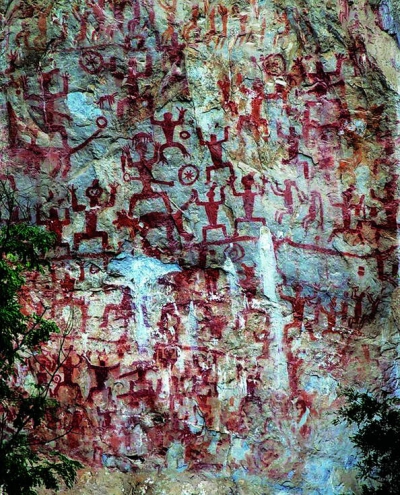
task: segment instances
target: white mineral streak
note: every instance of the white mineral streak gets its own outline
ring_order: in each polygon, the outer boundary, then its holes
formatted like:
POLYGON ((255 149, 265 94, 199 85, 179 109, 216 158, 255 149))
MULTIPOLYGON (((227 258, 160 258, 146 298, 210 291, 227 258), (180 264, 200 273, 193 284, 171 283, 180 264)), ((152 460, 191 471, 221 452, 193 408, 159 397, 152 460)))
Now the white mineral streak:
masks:
POLYGON ((274 304, 269 305, 271 341, 271 356, 274 361, 275 385, 277 389, 284 390, 288 390, 289 382, 287 364, 283 347, 284 318, 277 298, 276 287, 279 276, 277 270, 275 255, 271 233, 268 227, 262 226, 260 229, 259 246, 260 266, 263 290, 264 295, 274 304))
POLYGON ((231 297, 231 308, 232 316, 235 318, 240 311, 244 306, 243 301, 241 297, 239 297, 240 292, 239 277, 235 265, 229 256, 226 256, 226 258, 222 268, 227 274, 231 297))
POLYGON ((189 341, 188 344, 192 346, 196 346, 197 344, 197 338, 198 322, 196 317, 194 304, 191 300, 189 305, 188 326, 188 337, 189 341))
POLYGON ((175 264, 165 264, 158 260, 143 255, 138 256, 122 253, 112 260, 109 264, 107 270, 109 276, 113 278, 112 282, 130 288, 137 311, 137 323, 135 331, 135 337, 138 347, 140 353, 146 353, 148 348, 151 344, 151 328, 147 316, 150 312, 150 305, 157 293, 157 281, 163 276, 172 272, 181 271, 180 267, 175 264))
POLYGON ((264 294, 271 302, 277 302, 276 287, 278 278, 275 255, 274 250, 271 233, 268 227, 262 226, 260 229, 259 245, 260 261, 260 268, 264 294))
POLYGON ((237 272, 236 268, 234 264, 229 256, 227 256, 223 266, 224 271, 228 274, 228 278, 230 289, 231 296, 237 293, 239 289, 239 281, 237 272))

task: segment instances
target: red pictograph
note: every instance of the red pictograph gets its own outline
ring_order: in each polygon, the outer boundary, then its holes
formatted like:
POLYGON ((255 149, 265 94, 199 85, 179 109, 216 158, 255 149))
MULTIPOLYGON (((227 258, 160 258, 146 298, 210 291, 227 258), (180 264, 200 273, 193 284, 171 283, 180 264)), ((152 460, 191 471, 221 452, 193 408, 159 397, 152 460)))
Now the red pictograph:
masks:
POLYGON ((74 212, 85 212, 85 231, 80 233, 74 233, 73 249, 78 250, 80 243, 84 240, 89 240, 99 238, 101 239, 101 244, 103 249, 109 249, 108 240, 108 232, 99 230, 97 226, 99 213, 105 209, 114 206, 118 184, 110 184, 110 193, 109 198, 106 202, 102 197, 105 190, 100 185, 98 179, 94 179, 91 185, 86 189, 85 193, 89 201, 88 208, 84 204, 79 204, 76 192, 76 188, 74 186, 70 186, 69 190, 71 194, 71 204, 74 212))
POLYGON ((161 127, 166 140, 166 142, 162 144, 159 151, 160 155, 160 160, 164 162, 168 162, 164 154, 165 149, 170 148, 175 148, 179 149, 184 157, 188 157, 190 155, 186 148, 180 143, 174 140, 175 127, 180 126, 184 123, 184 116, 187 110, 180 107, 179 111, 179 115, 177 119, 173 121, 173 114, 170 112, 165 112, 163 116, 163 120, 157 120, 152 116, 150 119, 151 124, 157 126, 161 127))

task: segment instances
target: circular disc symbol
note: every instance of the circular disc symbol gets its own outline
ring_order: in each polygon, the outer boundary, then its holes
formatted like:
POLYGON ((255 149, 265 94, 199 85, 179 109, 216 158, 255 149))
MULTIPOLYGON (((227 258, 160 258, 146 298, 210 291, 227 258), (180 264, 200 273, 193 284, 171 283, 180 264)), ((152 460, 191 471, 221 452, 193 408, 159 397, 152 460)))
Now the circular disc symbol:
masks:
POLYGON ((103 65, 103 58, 101 54, 93 50, 86 50, 81 56, 79 63, 83 69, 87 72, 91 74, 96 74, 102 69, 103 65))
POLYGON ((190 185, 194 184, 197 180, 199 176, 199 172, 198 168, 194 165, 190 164, 189 164, 181 166, 179 170, 178 175, 179 180, 182 185, 190 185))
POLYGON ((101 116, 97 118, 96 121, 97 126, 101 129, 105 129, 103 128, 107 127, 108 122, 106 118, 103 116, 101 116))
POLYGON ((236 243, 231 243, 224 251, 225 256, 230 258, 232 262, 236 262, 240 260, 244 257, 245 252, 243 248, 240 244, 236 243))
POLYGON ((185 140, 189 138, 190 137, 190 133, 187 131, 184 130, 180 132, 180 137, 185 140))
POLYGON ((282 55, 278 54, 271 54, 264 58, 263 63, 263 67, 266 73, 273 76, 280 76, 284 74, 286 70, 286 64, 285 60, 282 55))

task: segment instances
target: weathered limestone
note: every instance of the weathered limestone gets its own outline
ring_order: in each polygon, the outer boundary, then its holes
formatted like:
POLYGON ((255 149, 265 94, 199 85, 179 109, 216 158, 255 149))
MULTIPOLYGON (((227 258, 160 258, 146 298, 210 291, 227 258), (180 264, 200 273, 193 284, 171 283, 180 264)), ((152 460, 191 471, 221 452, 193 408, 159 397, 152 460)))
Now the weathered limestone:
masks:
MULTIPOLYGON (((72 320, 73 331, 67 340, 68 357, 58 372, 52 394, 66 407, 58 422, 50 426, 57 432, 71 430, 52 444, 88 465, 75 492, 82 493, 193 493, 283 493, 332 494, 354 487, 355 454, 345 428, 331 425, 334 411, 340 404, 338 385, 379 385, 397 392, 398 258, 397 254, 399 78, 398 15, 394 1, 304 0, 199 1, 153 0, 12 1, 1 4, 1 106, 2 178, 31 199, 32 220, 56 232, 58 245, 53 254, 51 279, 36 278, 25 293, 26 308, 50 306, 50 314, 63 328, 72 320)), ((47 347, 40 366, 50 369, 56 355, 53 347, 47 347)))

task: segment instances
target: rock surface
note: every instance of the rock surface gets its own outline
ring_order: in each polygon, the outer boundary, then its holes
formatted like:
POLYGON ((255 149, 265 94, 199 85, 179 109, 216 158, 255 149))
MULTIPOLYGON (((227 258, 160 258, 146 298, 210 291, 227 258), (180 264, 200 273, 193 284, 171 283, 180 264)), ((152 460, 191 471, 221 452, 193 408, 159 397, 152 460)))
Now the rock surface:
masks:
MULTIPOLYGON (((335 494, 355 487, 352 471, 356 461, 346 428, 332 425, 332 413, 340 404, 338 385, 385 386, 394 393, 398 387, 398 258, 397 254, 399 78, 399 11, 394 1, 306 0, 190 1, 164 0, 29 0, 1 2, 1 178, 30 200, 32 220, 57 233, 57 246, 52 257, 51 278, 37 277, 23 294, 27 308, 51 307, 50 314, 62 327, 73 326, 64 347, 67 357, 57 374, 52 394, 64 407, 53 431, 69 431, 52 445, 89 465, 75 493, 273 493, 335 494)), ((53 368, 57 341, 46 350, 36 373, 53 368)))

